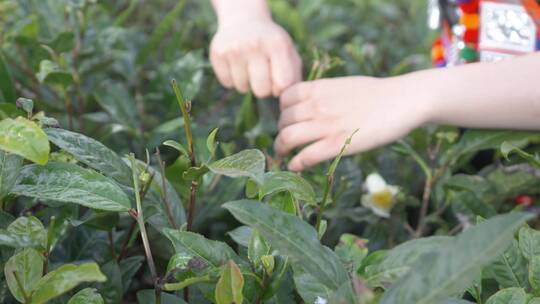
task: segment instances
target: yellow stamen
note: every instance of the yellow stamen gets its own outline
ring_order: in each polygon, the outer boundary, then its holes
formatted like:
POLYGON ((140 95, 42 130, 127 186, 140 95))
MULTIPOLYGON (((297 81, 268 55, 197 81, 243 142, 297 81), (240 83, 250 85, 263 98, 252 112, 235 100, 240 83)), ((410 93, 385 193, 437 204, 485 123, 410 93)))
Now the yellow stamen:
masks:
POLYGON ((385 190, 377 192, 371 194, 372 196, 374 206, 378 208, 386 210, 390 210, 393 206, 393 197, 391 191, 387 189, 385 189, 385 190))

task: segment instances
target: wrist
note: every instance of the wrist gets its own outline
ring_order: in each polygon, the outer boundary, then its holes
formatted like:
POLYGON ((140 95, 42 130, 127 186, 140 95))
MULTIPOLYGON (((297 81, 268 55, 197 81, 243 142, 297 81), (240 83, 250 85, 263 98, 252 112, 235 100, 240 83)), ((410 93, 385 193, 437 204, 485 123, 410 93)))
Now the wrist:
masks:
POLYGON ((437 78, 432 75, 433 70, 423 70, 395 77, 401 79, 399 91, 403 92, 406 102, 410 103, 411 113, 414 113, 419 126, 428 123, 438 123, 439 112, 441 108, 438 104, 441 99, 438 95, 439 93, 434 82, 437 78))
POLYGON ((217 16, 219 26, 222 27, 232 24, 255 20, 258 21, 272 21, 271 13, 266 0, 211 0, 217 16))

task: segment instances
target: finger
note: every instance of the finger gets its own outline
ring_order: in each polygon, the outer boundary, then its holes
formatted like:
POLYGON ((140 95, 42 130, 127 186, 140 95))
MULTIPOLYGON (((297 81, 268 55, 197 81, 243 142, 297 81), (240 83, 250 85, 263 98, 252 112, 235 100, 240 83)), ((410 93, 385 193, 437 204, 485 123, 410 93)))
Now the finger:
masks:
POLYGON ((288 170, 298 172, 315 165, 323 161, 331 159, 338 155, 348 135, 341 135, 328 137, 314 143, 301 150, 288 164, 288 170))
POLYGON ((234 86, 239 92, 243 93, 247 93, 249 86, 247 67, 246 61, 241 56, 231 55, 228 58, 228 62, 232 79, 234 86))
POLYGON ((281 91, 278 86, 274 83, 272 83, 272 95, 277 97, 278 96, 279 96, 281 91))
POLYGON ((311 94, 311 82, 302 82, 297 84, 296 84, 289 88, 283 92, 280 98, 280 110, 283 111, 287 108, 293 106, 310 98, 311 94))
POLYGON ((277 96, 284 90, 300 80, 301 78, 301 66, 299 66, 299 59, 295 56, 298 56, 296 51, 289 38, 281 38, 285 40, 275 45, 267 46, 267 52, 270 58, 272 75, 272 82, 276 84, 277 96))
POLYGON ((269 63, 267 58, 260 53, 258 53, 251 56, 249 60, 248 67, 249 80, 251 88, 255 95, 260 98, 268 97, 272 92, 271 74, 270 67, 269 63))
POLYGON ((230 68, 226 59, 212 53, 210 57, 210 60, 212 64, 213 69, 220 83, 227 88, 231 88, 233 87, 233 83, 232 78, 230 72, 230 68))
POLYGON ((294 148, 320 139, 327 135, 327 128, 320 122, 310 121, 306 121, 289 126, 281 130, 276 139, 274 145, 276 152, 280 155, 285 155, 290 152, 294 148))
POLYGON ((309 103, 300 103, 293 106, 289 107, 282 111, 279 118, 278 125, 279 129, 282 129, 299 122, 307 121, 312 119, 313 112, 309 103))

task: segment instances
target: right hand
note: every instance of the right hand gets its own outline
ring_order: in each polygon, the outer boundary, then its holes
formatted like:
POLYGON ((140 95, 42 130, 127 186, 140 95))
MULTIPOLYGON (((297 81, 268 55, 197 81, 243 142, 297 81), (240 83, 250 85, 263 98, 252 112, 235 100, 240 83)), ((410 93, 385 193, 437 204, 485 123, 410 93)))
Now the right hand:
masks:
POLYGON ((245 94, 250 88, 257 97, 262 98, 270 96, 278 96, 286 89, 301 80, 302 63, 291 38, 285 30, 274 22, 271 18, 258 16, 258 18, 237 18, 226 23, 220 24, 210 46, 210 60, 219 81, 227 88, 233 88, 245 94))

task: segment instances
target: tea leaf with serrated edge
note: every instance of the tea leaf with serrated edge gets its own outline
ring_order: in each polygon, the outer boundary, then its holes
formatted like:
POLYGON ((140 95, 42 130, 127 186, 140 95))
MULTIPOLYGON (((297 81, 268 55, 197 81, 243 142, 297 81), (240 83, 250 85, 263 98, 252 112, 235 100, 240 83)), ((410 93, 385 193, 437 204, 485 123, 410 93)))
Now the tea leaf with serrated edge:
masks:
MULTIPOLYGON (((328 248, 320 244, 317 233, 314 228, 294 215, 287 214, 260 202, 249 200, 241 200, 224 204, 224 208, 230 211, 237 220, 257 230, 271 246, 282 254, 289 257, 292 265, 316 279, 329 290, 335 292, 345 284, 349 284, 348 292, 352 299, 352 287, 347 273, 338 257, 328 248)), ((307 302, 314 302, 309 299, 303 299, 307 302)))
POLYGON ((381 304, 407 304, 411 303, 424 304, 436 303, 464 290, 478 275, 482 267, 496 259, 508 248, 512 241, 516 230, 526 221, 531 218, 531 214, 519 213, 511 213, 497 216, 466 230, 440 249, 424 254, 414 265, 411 271, 394 284, 382 298, 381 304))
POLYGON ((95 171, 83 168, 73 164, 57 162, 51 162, 45 166, 31 165, 25 166, 21 172, 17 185, 12 190, 13 194, 68 203, 76 203, 90 208, 111 211, 126 211, 131 208, 131 203, 129 198, 115 182, 111 179, 102 175, 95 171))

